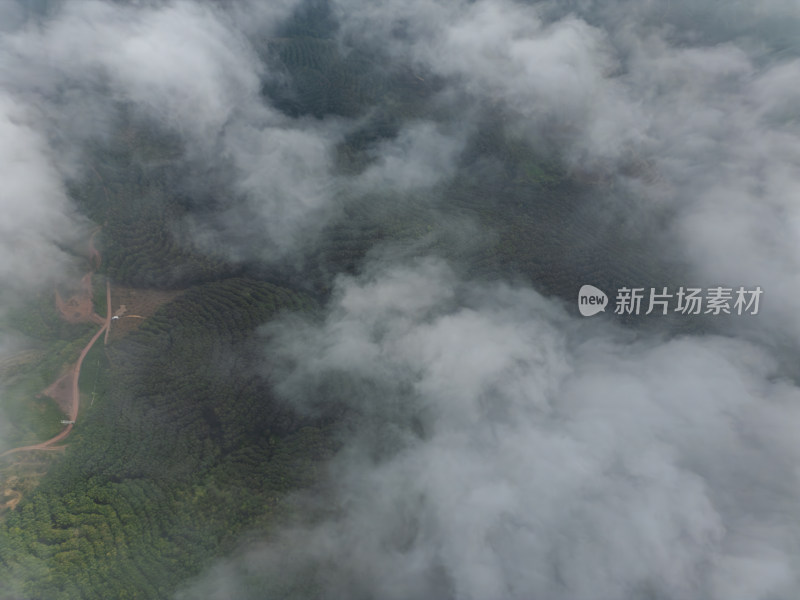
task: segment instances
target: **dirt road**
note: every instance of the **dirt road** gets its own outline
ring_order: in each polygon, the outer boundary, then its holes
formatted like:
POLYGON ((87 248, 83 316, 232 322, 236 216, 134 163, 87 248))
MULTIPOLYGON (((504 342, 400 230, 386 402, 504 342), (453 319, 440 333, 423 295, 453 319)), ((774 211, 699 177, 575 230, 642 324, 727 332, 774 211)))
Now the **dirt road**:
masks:
MULTIPOLYGON (((105 332, 106 334, 105 341, 107 342, 111 319, 111 298, 110 283, 106 281, 106 292, 107 304, 106 317, 101 328, 97 331, 80 354, 77 362, 73 368, 72 395, 69 416, 69 421, 75 421, 78 415, 80 403, 79 380, 81 367, 85 357, 99 337, 105 332)), ((15 448, 2 453, 0 457, 24 451, 35 450, 62 450, 53 446, 67 437, 73 428, 73 424, 69 423, 64 430, 54 437, 42 443, 15 448)), ((103 318, 94 313, 98 320, 103 318)))

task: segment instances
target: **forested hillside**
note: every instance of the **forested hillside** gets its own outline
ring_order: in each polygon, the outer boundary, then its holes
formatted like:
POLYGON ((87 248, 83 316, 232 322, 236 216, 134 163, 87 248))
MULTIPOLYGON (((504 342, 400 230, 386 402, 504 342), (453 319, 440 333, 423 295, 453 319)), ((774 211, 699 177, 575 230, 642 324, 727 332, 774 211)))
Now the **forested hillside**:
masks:
POLYGON ((242 279, 231 279, 195 287, 168 305, 142 327, 109 350, 109 366, 101 375, 99 400, 86 409, 65 455, 37 490, 3 521, 0 531, 0 598, 164 598, 182 579, 197 572, 246 526, 277 511, 284 493, 313 481, 316 466, 332 449, 322 424, 302 420, 273 401, 266 381, 253 370, 247 346, 253 329, 282 310, 309 310, 312 305, 304 297, 268 284, 242 279))
POLYGON ((98 144, 86 150, 86 159, 90 166, 88 176, 72 183, 71 192, 77 204, 88 217, 102 226, 94 244, 101 249, 103 258, 101 270, 117 283, 131 286, 174 289, 231 275, 235 269, 219 257, 199 252, 181 232, 181 221, 193 207, 190 199, 183 193, 185 174, 177 161, 182 151, 167 132, 160 131, 150 123, 131 118, 124 112, 115 126, 116 136, 104 144, 98 144))

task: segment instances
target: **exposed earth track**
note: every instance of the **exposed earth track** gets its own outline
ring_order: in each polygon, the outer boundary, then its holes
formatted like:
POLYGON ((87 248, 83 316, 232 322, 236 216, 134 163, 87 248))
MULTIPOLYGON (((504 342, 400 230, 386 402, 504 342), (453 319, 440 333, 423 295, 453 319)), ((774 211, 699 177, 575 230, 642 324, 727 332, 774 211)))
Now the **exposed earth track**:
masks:
MULTIPOLYGON (((107 279, 106 286, 107 309, 105 320, 93 311, 92 318, 103 323, 102 327, 98 330, 80 353, 78 360, 72 369, 72 393, 69 409, 68 420, 74 422, 77 418, 80 405, 79 379, 81 366, 86 355, 100 336, 105 333, 105 343, 107 343, 111 319, 111 297, 110 284, 107 279)), ((54 445, 67 437, 73 429, 73 423, 69 423, 58 435, 46 441, 36 444, 14 448, 0 454, 0 458, 12 454, 25 451, 40 450, 62 450, 64 447, 54 447, 54 445)), ((92 248, 99 260, 99 253, 94 249, 92 243, 92 248)))

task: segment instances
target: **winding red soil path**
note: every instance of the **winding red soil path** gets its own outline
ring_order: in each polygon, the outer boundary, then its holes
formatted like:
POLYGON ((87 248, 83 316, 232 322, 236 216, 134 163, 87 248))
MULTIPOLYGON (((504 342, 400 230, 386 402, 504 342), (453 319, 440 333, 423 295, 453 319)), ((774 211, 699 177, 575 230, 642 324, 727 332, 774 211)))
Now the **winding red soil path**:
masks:
MULTIPOLYGON (((73 368, 72 395, 69 416, 69 421, 75 421, 78 415, 80 403, 79 380, 81 367, 84 359, 101 334, 105 333, 105 343, 107 343, 111 319, 111 298, 110 283, 106 280, 106 294, 107 304, 106 317, 101 328, 97 331, 80 354, 77 362, 73 368)), ((36 450, 60 450, 64 448, 52 446, 66 438, 74 427, 71 423, 66 426, 64 430, 54 437, 42 443, 11 449, 1 454, 0 457, 23 451, 36 450)), ((92 317, 102 318, 94 312, 92 317)))

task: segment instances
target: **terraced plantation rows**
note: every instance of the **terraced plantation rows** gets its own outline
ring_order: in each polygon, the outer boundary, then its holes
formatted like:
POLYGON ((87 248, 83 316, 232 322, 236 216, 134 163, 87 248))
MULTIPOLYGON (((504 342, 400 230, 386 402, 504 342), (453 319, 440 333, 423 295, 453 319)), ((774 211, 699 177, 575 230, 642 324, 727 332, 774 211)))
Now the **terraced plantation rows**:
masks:
POLYGON ((278 510, 284 493, 309 483, 319 462, 332 451, 331 442, 321 424, 304 421, 273 400, 264 374, 256 367, 262 362, 251 346, 253 329, 280 311, 310 310, 314 305, 302 296, 270 284, 244 279, 233 279, 197 286, 163 307, 139 329, 111 347, 109 368, 100 374, 102 394, 74 432, 65 458, 18 510, 11 512, 0 528, 0 598, 17 593, 30 597, 90 598, 162 598, 184 578, 198 571, 245 526, 278 510), (9 589, 18 573, 26 583, 23 590, 9 589))

